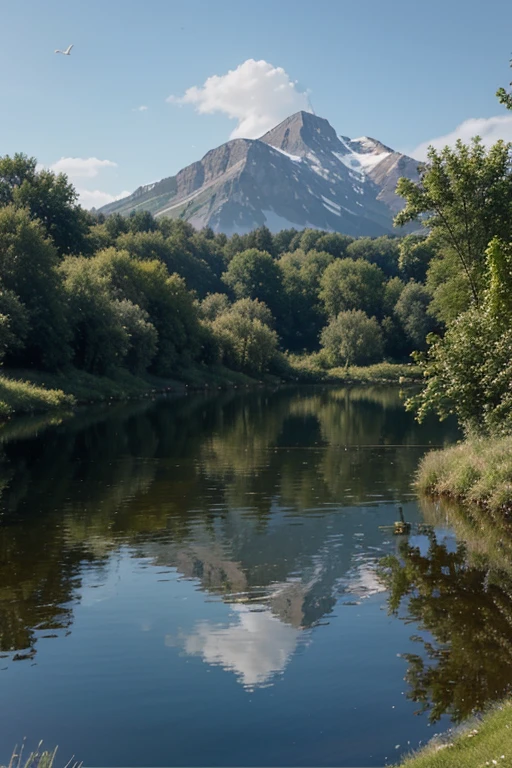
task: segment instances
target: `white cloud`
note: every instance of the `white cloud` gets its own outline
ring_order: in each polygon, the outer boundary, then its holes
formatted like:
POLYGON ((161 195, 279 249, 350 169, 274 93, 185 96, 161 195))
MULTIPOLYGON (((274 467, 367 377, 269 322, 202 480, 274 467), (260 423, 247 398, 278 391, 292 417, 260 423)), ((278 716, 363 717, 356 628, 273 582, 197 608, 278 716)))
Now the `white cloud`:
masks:
POLYGON ((293 113, 300 111, 312 111, 307 92, 300 91, 296 82, 291 80, 286 71, 263 60, 248 59, 236 68, 221 76, 215 75, 208 78, 202 86, 194 86, 188 89, 182 97, 170 96, 167 101, 178 105, 192 104, 200 114, 225 113, 229 118, 238 120, 236 128, 232 132, 230 138, 257 138, 293 113))
POLYGON ((136 111, 143 112, 148 110, 148 106, 144 105, 142 105, 137 107, 132 111, 136 111))
POLYGON ((437 137, 422 143, 413 150, 407 153, 420 160, 426 160, 428 147, 432 145, 437 149, 440 149, 447 145, 453 145, 460 137, 466 144, 474 136, 479 135, 486 146, 491 145, 500 139, 507 141, 512 141, 512 115, 505 115, 486 118, 471 118, 466 120, 458 126, 451 132, 443 136, 437 137))
MULTIPOLYGON (((56 173, 65 173, 68 177, 69 181, 74 185, 79 197, 80 204, 86 209, 97 208, 129 195, 130 191, 123 191, 118 194, 114 194, 98 189, 87 189, 85 179, 96 178, 103 170, 117 168, 117 163, 108 159, 103 160, 95 157, 84 158, 76 157, 63 157, 47 167, 56 173)), ((37 168, 43 168, 40 164, 37 168)))
POLYGON ((80 203, 85 209, 97 208, 125 197, 132 193, 128 191, 124 191, 117 195, 111 194, 110 193, 98 190, 89 190, 77 188, 80 203))
POLYGON ((92 178, 97 176, 102 169, 110 167, 118 167, 115 162, 108 160, 101 160, 95 157, 84 158, 74 157, 64 157, 50 165, 50 169, 57 173, 64 173, 70 177, 70 179, 77 178, 92 178))

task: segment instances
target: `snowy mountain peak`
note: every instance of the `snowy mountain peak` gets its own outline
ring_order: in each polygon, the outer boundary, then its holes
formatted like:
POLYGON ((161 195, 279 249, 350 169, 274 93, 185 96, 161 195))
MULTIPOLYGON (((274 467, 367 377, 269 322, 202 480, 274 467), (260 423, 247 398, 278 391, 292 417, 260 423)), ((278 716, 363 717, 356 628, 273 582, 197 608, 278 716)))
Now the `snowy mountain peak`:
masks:
POLYGON ((403 202, 394 192, 399 175, 417 179, 417 162, 368 137, 353 139, 337 134, 328 121, 311 113, 302 111, 292 115, 257 140, 235 139, 208 152, 201 160, 186 167, 176 175, 138 189, 133 195, 101 208, 106 215, 115 211, 126 214, 138 210, 150 210, 154 215, 185 219, 196 227, 211 226, 214 230, 228 234, 235 232, 244 233, 264 224, 274 231, 292 227, 299 229, 309 227, 355 235, 376 235, 391 232, 393 215, 402 207, 403 202))
POLYGON ((388 147, 379 141, 370 137, 364 136, 350 140, 350 143, 354 150, 361 153, 376 153, 380 154, 385 153, 391 153, 394 151, 389 147, 388 147))

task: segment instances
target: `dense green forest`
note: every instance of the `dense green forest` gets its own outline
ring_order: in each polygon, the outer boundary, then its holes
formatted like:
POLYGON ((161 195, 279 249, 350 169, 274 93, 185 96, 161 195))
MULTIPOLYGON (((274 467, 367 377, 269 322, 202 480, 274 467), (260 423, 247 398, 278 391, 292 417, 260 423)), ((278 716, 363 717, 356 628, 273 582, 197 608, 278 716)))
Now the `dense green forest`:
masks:
POLYGON ((442 312, 435 312, 437 288, 429 266, 436 247, 423 236, 359 238, 313 230, 289 230, 273 235, 264 227, 243 236, 216 234, 208 229, 196 231, 183 220, 156 219, 144 211, 125 218, 115 214, 107 218, 84 211, 78 204, 76 192, 64 176, 37 169, 36 160, 20 154, 0 159, 0 352, 5 368, 57 370, 70 366, 99 375, 121 366, 138 375, 146 370, 158 376, 177 376, 188 366, 221 363, 230 369, 258 376, 267 371, 281 373, 291 364, 287 353, 314 353, 314 364, 323 367, 370 363, 386 359, 407 361, 412 350, 424 348, 427 332, 443 328, 442 312))

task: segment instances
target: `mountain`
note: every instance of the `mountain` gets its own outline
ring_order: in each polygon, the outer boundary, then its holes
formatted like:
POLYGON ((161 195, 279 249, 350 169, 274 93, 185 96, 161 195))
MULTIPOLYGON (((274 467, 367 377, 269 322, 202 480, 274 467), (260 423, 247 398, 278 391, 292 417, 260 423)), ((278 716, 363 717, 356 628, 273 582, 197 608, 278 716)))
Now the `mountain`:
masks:
POLYGON ((185 219, 198 229, 207 226, 225 234, 244 233, 265 224, 272 232, 287 228, 302 229, 308 227, 342 232, 353 236, 386 234, 392 231, 392 219, 402 206, 402 201, 394 192, 399 176, 418 179, 417 161, 392 149, 369 137, 351 139, 337 134, 327 120, 306 112, 300 112, 291 116, 257 140, 236 139, 208 152, 201 160, 186 167, 176 175, 137 189, 132 195, 105 206, 99 210, 106 215, 116 212, 127 215, 133 211, 148 210, 155 215, 185 219))

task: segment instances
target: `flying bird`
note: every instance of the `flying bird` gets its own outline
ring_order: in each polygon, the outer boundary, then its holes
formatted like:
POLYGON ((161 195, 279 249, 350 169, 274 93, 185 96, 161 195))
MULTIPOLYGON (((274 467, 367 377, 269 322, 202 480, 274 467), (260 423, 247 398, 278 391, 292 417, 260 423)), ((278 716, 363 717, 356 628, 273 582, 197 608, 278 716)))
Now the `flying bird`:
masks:
POLYGON ((71 49, 73 48, 73 44, 70 44, 67 49, 63 51, 59 49, 55 50, 55 53, 59 53, 65 55, 70 55, 71 49))

